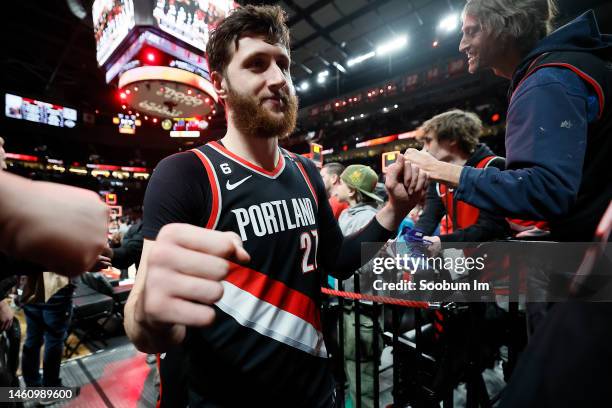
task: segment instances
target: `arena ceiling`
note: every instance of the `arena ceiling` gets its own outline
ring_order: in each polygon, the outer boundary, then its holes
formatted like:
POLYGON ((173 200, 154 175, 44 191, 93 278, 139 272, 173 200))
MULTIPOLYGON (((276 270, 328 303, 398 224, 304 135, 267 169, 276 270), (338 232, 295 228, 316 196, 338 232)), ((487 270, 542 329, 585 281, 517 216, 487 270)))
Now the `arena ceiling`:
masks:
MULTIPOLYGON (((460 13, 464 0, 282 0, 278 1, 241 1, 240 4, 277 4, 287 11, 292 38, 292 72, 296 86, 301 87, 306 81, 310 85, 308 90, 300 90, 301 106, 313 105, 387 79, 413 67, 456 55, 460 34, 457 28, 446 33, 438 25, 444 17, 460 13), (405 48, 382 58, 375 57, 349 67, 348 61, 377 49, 381 45, 404 35, 407 40, 405 48), (316 82, 320 73, 326 71, 329 75, 320 83, 316 82), (438 47, 432 47, 437 39, 438 47)), ((116 112, 118 103, 112 89, 104 82, 104 76, 95 59, 95 45, 90 19, 91 0, 54 0, 48 1, 23 0, 13 3, 5 10, 2 61, 2 89, 6 91, 76 107, 84 111, 116 112)), ((591 7, 595 8, 603 28, 610 32, 612 11, 609 2, 598 0, 561 0, 560 5, 565 17, 574 15, 579 11, 591 7)), ((135 143, 120 135, 113 134, 93 141, 82 135, 84 141, 91 143, 131 146, 135 143)), ((151 138, 151 147, 175 149, 175 145, 151 138)))

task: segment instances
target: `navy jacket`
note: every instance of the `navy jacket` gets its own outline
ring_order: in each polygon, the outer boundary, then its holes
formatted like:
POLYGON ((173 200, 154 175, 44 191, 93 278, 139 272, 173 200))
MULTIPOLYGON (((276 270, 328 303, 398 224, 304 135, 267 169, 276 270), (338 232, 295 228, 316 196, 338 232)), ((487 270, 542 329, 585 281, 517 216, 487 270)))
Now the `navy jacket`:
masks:
MULTIPOLYGON (((593 12, 587 12, 540 41, 519 66, 514 74, 507 117, 506 144, 506 171, 493 168, 482 170, 466 167, 462 170, 457 198, 485 210, 519 218, 552 221, 561 220, 571 212, 581 188, 587 145, 587 136, 591 125, 601 117, 604 101, 590 83, 570 69, 558 66, 541 68, 529 75, 525 74, 540 56, 561 52, 604 53, 612 50, 612 37, 599 33, 593 12)), ((585 233, 580 239, 588 239, 585 233)))
MULTIPOLYGON (((480 211, 478 219, 475 224, 463 229, 454 227, 452 233, 439 235, 441 242, 449 243, 454 242, 484 242, 504 238, 510 235, 509 227, 504 217, 484 211, 480 211)), ((416 227, 429 236, 433 234, 443 218, 447 213, 446 207, 442 199, 438 193, 437 183, 431 183, 428 189, 424 209, 416 225, 416 227)), ((474 167, 481 161, 487 157, 495 155, 486 144, 479 144, 478 147, 465 164, 467 166, 474 167)), ((501 169, 505 168, 505 161, 502 157, 497 157, 488 165, 494 167, 501 169)), ((456 201, 452 205, 457 208, 456 201)), ((452 245, 446 245, 446 247, 452 247, 452 245)))

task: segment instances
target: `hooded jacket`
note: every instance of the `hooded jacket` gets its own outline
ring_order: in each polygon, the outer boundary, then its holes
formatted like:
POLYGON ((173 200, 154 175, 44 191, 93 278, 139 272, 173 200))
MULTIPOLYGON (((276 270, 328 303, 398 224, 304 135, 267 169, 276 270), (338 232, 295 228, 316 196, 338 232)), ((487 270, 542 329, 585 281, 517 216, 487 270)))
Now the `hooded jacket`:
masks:
POLYGON ((506 144, 506 171, 490 168, 481 170, 465 167, 462 171, 456 198, 482 209, 520 218, 549 221, 552 239, 563 241, 591 241, 597 224, 612 197, 612 173, 609 168, 609 162, 612 157, 612 110, 609 96, 612 92, 612 36, 600 33, 593 12, 589 11, 542 39, 519 65, 514 74, 509 92, 510 100, 507 117, 506 144))
POLYGON ((358 231, 370 222, 375 216, 377 212, 377 209, 366 203, 360 203, 352 207, 345 209, 340 215, 338 220, 339 226, 344 236, 346 236, 358 231))

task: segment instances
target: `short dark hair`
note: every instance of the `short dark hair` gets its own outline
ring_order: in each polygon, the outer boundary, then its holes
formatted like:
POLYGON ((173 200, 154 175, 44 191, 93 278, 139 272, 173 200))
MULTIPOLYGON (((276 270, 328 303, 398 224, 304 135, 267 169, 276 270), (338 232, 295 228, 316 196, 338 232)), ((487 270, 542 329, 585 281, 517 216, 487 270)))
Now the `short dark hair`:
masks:
POLYGON ((473 153, 475 150, 482 132, 482 121, 475 113, 454 109, 435 116, 425 122, 421 127, 424 134, 431 133, 435 134, 438 141, 456 141, 460 149, 467 153, 473 153))
POLYGON ((280 6, 261 6, 247 5, 238 8, 231 12, 228 17, 223 20, 210 35, 206 50, 210 72, 216 71, 223 74, 232 57, 230 44, 234 43, 237 50, 240 38, 249 35, 260 35, 265 37, 265 41, 271 44, 279 44, 290 51, 290 36, 289 29, 286 24, 286 14, 280 6))
POLYGON ((345 166, 337 162, 331 162, 326 164, 321 168, 326 169, 326 171, 330 174, 334 174, 338 176, 339 177, 345 169, 345 166))

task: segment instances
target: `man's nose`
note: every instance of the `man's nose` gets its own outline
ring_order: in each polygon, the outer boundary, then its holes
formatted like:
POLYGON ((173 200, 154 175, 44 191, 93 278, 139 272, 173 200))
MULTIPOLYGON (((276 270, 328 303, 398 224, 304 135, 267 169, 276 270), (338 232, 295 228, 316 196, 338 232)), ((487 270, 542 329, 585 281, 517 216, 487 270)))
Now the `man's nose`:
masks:
POLYGON ((272 64, 269 70, 268 75, 268 80, 267 78, 269 88, 274 91, 278 91, 287 85, 287 79, 284 73, 280 67, 276 64, 272 64))
POLYGON ((459 50, 461 53, 465 53, 467 50, 469 45, 466 39, 465 38, 463 35, 459 45, 459 50))

